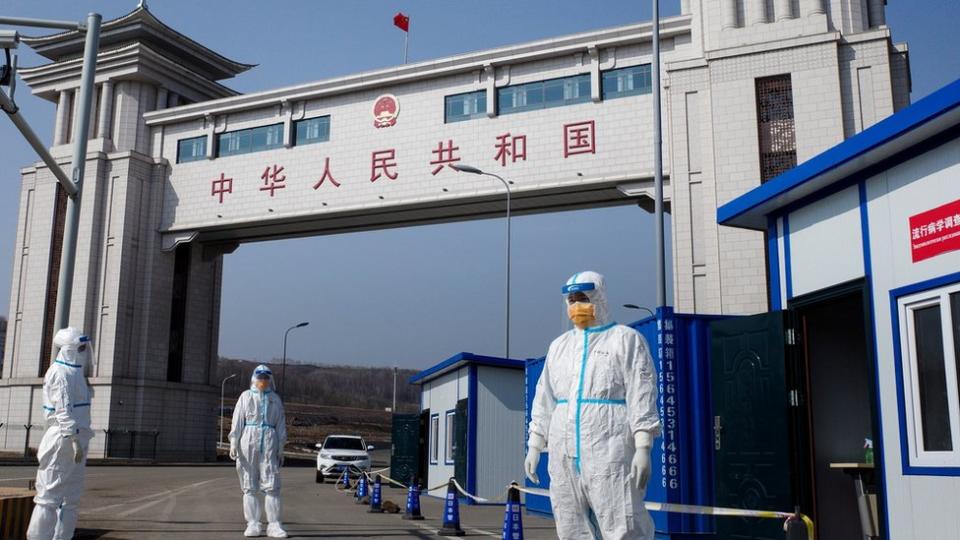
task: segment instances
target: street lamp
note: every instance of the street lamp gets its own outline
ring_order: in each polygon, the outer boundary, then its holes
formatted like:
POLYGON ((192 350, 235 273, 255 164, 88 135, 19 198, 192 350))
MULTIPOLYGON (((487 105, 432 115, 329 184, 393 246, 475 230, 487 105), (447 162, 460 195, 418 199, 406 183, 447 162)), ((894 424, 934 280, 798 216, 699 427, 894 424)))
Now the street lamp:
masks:
MULTIPOLYGON (((88 145, 89 130, 95 93, 95 76, 102 18, 99 13, 89 13, 85 22, 62 21, 0 16, 0 24, 61 29, 85 33, 80 82, 77 96, 73 140, 73 152, 70 177, 65 173, 50 154, 46 147, 19 112, 19 108, 14 101, 16 62, 11 63, 10 49, 17 46, 18 34, 5 29, 1 41, 7 63, 2 72, 3 84, 8 87, 9 95, 0 89, 0 109, 7 114, 48 167, 63 188, 67 196, 59 271, 56 307, 54 317, 54 329, 60 329, 69 326, 80 211, 81 197, 88 145)), ((55 357, 56 347, 48 353, 55 357)))
POLYGON ((473 166, 462 164, 452 164, 451 167, 460 172, 489 176, 497 179, 502 183, 506 190, 506 200, 507 204, 506 213, 506 319, 505 344, 505 357, 510 359, 510 307, 511 259, 511 194, 510 182, 495 174, 483 171, 473 166))
POLYGON ((223 421, 224 399, 224 390, 226 381, 232 378, 237 376, 236 372, 223 379, 221 383, 221 395, 219 417, 220 415, 220 432, 218 441, 218 445, 223 442, 223 421))
POLYGON ((648 312, 651 316, 655 316, 655 313, 650 309, 646 307, 627 303, 629 304, 623 304, 623 307, 628 309, 639 310, 643 310, 648 312))
POLYGON ((287 339, 290 332, 295 329, 305 327, 309 325, 309 322, 302 322, 287 329, 285 333, 283 345, 283 353, 281 373, 281 380, 280 387, 278 390, 282 397, 283 393, 283 386, 285 383, 285 368, 287 356, 286 352, 287 350, 287 339))

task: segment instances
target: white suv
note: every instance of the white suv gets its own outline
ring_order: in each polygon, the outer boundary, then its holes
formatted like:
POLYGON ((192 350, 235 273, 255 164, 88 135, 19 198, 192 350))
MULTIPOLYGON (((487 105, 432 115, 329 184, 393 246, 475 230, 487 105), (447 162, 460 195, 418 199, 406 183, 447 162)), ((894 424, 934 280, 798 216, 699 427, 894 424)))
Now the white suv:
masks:
POLYGON ((350 476, 359 476, 359 470, 369 471, 371 466, 369 451, 373 450, 374 446, 367 446, 361 437, 348 435, 329 435, 322 444, 317 444, 316 447, 320 450, 317 459, 316 482, 323 483, 326 478, 336 479, 341 475, 344 469, 348 469, 350 476))

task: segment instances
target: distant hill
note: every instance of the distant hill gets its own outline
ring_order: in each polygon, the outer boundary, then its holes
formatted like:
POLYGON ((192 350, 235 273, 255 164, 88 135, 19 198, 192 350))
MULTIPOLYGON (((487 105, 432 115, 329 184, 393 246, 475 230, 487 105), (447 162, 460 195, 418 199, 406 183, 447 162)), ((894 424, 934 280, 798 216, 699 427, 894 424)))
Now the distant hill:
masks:
MULTIPOLYGON (((393 377, 393 367, 369 367, 330 365, 292 364, 288 361, 286 368, 287 380, 284 384, 284 402, 308 405, 345 407, 383 411, 392 405, 393 377)), ((239 376, 227 382, 225 389, 228 407, 244 389, 248 388, 251 375, 258 362, 220 357, 217 381, 237 372, 239 376)), ((408 384, 409 378, 417 372, 409 369, 399 369, 397 380, 397 412, 419 412, 419 387, 408 384)), ((280 362, 267 363, 274 373, 275 379, 280 384, 281 370, 280 362)))

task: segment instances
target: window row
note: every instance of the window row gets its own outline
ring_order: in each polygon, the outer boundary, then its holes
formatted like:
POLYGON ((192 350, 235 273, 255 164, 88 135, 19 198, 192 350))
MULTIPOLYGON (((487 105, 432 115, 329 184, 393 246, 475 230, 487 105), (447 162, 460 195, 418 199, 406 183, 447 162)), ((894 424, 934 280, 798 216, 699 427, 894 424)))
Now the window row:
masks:
MULTIPOLYGON (((508 86, 497 89, 497 114, 501 115, 588 102, 591 98, 591 83, 589 74, 581 74, 573 76, 508 86)), ((601 95, 604 100, 628 96, 652 93, 652 83, 650 64, 604 71, 601 75, 601 95)), ((445 97, 445 122, 449 123, 462 121, 485 116, 487 112, 487 98, 485 89, 445 97)))
MULTIPOLYGON (((445 425, 444 460, 444 464, 449 465, 454 464, 454 460, 456 452, 455 435, 455 411, 451 410, 446 412, 444 421, 445 425)), ((430 460, 431 464, 438 464, 440 455, 440 435, 439 431, 440 423, 440 418, 439 414, 433 414, 431 420, 429 437, 430 453, 430 460)))
MULTIPOLYGON (((591 98, 591 85, 589 73, 574 76, 509 86, 497 89, 497 108, 500 115, 588 102, 591 98)), ((215 134, 214 157, 231 156, 269 150, 282 147, 284 135, 282 123, 215 134)), ((601 75, 601 95, 604 100, 652 92, 650 64, 604 71, 601 75)), ((444 111, 445 123, 457 122, 485 116, 487 112, 487 98, 485 90, 445 96, 444 111)), ((301 145, 329 141, 330 135, 330 116, 324 116, 295 122, 293 145, 301 145)), ((177 163, 184 163, 205 159, 207 154, 207 136, 178 140, 177 163)))
MULTIPOLYGON (((230 156, 269 150, 282 147, 284 136, 282 123, 226 132, 215 135, 215 157, 230 156)), ((294 122, 293 145, 301 145, 330 141, 330 116, 323 116, 294 122)), ((205 159, 207 151, 207 136, 201 136, 178 140, 177 163, 183 163, 205 159)))

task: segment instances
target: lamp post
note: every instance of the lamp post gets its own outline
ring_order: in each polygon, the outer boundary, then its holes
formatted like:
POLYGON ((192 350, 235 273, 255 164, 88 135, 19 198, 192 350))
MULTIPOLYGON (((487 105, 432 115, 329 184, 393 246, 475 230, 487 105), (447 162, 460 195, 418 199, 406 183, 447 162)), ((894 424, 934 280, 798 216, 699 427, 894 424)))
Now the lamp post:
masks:
POLYGON ((281 372, 281 378, 280 387, 278 390, 282 397, 283 394, 283 388, 285 384, 285 369, 287 357, 286 350, 287 352, 287 339, 290 332, 295 329, 305 327, 309 325, 309 322, 302 322, 287 329, 284 336, 283 347, 283 352, 281 372))
POLYGON ((629 309, 638 310, 642 310, 648 312, 651 316, 655 316, 655 313, 650 309, 646 307, 627 303, 629 304, 623 304, 623 307, 629 309))
MULTIPOLYGON (((57 21, 38 19, 0 16, 0 24, 74 30, 84 34, 84 48, 77 100, 76 122, 73 127, 73 155, 71 163, 71 173, 69 178, 50 155, 48 151, 24 119, 19 115, 19 108, 13 100, 15 81, 15 66, 5 65, 10 95, 0 90, 0 107, 10 118, 52 171, 68 196, 61 250, 54 326, 54 330, 69 327, 81 199, 89 135, 89 127, 95 94, 95 76, 102 18, 99 13, 89 13, 85 22, 57 21)), ((5 31, 6 59, 10 60, 9 49, 16 45, 17 34, 5 31)), ((49 351, 52 357, 57 353, 55 348, 49 351)))
POLYGON ((221 383, 221 395, 219 417, 220 415, 220 432, 218 440, 218 445, 223 442, 223 421, 224 399, 224 390, 226 381, 238 375, 234 373, 223 379, 221 383))
POLYGON ((454 164, 450 166, 460 172, 489 176, 497 179, 502 183, 506 190, 506 200, 507 204, 506 211, 506 304, 505 308, 506 314, 505 345, 505 358, 510 358, 510 303, 511 295, 510 291, 511 277, 511 198, 512 194, 510 186, 511 183, 498 175, 490 173, 469 165, 461 164, 454 164))
POLYGON ((395 365, 393 369, 393 394, 391 414, 397 414, 396 406, 397 408, 397 402, 396 398, 397 394, 397 386, 398 366, 395 365))
POLYGON ((653 107, 654 149, 655 225, 656 289, 657 308, 666 307, 666 277, 665 254, 664 211, 662 157, 660 56, 660 29, 659 0, 652 0, 652 60, 651 70, 653 107))

